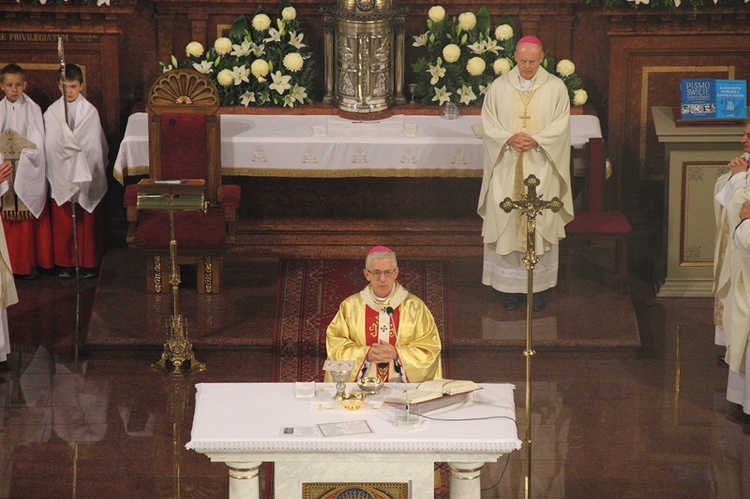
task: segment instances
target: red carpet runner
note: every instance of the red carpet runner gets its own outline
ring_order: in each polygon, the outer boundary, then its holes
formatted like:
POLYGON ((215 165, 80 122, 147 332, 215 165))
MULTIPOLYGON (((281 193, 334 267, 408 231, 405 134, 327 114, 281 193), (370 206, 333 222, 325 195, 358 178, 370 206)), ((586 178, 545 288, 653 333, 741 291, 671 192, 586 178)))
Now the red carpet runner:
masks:
MULTIPOLYGON (((367 283, 362 272, 363 262, 359 260, 285 260, 280 263, 279 283, 274 336, 275 359, 274 372, 275 382, 323 381, 322 365, 326 357, 325 338, 326 329, 344 298, 362 289, 367 283)), ((449 263, 440 261, 399 261, 399 282, 411 292, 424 300, 435 318, 442 339, 444 376, 448 378, 452 370, 449 356, 451 341, 449 282, 449 263)))

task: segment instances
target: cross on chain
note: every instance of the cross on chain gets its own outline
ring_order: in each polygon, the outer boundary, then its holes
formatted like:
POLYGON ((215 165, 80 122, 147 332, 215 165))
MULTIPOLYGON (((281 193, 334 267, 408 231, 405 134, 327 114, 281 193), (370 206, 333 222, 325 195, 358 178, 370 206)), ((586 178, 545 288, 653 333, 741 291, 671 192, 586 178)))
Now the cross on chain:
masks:
POLYGON ((523 120, 522 127, 522 128, 526 128, 527 126, 527 120, 531 118, 531 116, 529 116, 525 108, 524 110, 524 114, 519 116, 519 118, 523 120))

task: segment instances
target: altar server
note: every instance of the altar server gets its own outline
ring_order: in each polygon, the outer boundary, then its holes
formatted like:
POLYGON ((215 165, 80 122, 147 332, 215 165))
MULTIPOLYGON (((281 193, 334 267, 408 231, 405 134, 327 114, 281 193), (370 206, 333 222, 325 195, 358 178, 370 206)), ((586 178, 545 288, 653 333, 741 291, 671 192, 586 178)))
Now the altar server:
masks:
MULTIPOLYGON (((51 105, 44 115, 46 132, 47 177, 50 183, 52 201, 51 210, 55 264, 60 268, 60 278, 74 278, 75 257, 73 236, 72 207, 76 208, 78 260, 82 278, 93 278, 97 276, 103 252, 103 212, 100 203, 107 190, 106 170, 108 147, 97 110, 82 94, 84 86, 83 74, 80 68, 73 64, 67 64, 65 72, 65 95, 51 105)), ((61 79, 59 83, 62 92, 63 87, 61 79)))
MULTIPOLYGON (((396 254, 385 246, 375 246, 368 252, 363 273, 369 284, 361 291, 345 299, 326 331, 326 343, 328 358, 332 360, 352 360, 356 362, 349 381, 365 377, 376 377, 385 381, 400 381, 417 382, 442 378, 441 341, 433 316, 423 301, 396 282, 399 272, 396 254)), ((327 373, 326 380, 331 381, 327 373)))
POLYGON ((23 147, 16 162, 14 179, 9 180, 9 188, 2 199, 2 219, 13 273, 20 277, 31 280, 39 278, 38 267, 50 269, 54 266, 49 207, 47 201, 47 184, 45 176, 44 125, 41 108, 25 93, 28 83, 25 72, 18 64, 8 64, 0 72, 0 87, 5 95, 0 104, 0 131, 6 135, 12 131, 24 141, 28 141, 30 147, 23 147))

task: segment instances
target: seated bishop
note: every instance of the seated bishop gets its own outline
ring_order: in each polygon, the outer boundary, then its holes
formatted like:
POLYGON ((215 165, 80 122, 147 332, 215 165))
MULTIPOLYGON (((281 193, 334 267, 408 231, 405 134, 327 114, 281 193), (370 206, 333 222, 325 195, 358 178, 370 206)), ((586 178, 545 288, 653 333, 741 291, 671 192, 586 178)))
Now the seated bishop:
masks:
MULTIPOLYGON (((375 246, 368 252, 365 262, 364 276, 369 283, 363 290, 345 299, 326 331, 326 345, 328 358, 332 360, 353 360, 355 364, 349 382, 364 377, 376 377, 387 382, 418 382, 442 378, 441 341, 433 315, 423 301, 399 284, 397 280, 399 271, 395 252, 384 246, 375 246)), ((332 381, 326 372, 326 381, 332 381)))

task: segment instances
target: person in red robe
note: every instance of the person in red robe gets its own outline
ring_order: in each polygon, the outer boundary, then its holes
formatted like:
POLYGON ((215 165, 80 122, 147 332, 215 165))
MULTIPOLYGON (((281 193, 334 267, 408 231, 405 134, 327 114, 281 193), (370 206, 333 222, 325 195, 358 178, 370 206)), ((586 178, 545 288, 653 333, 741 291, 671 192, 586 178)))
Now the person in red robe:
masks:
POLYGON ((45 144, 47 163, 47 175, 50 185, 52 199, 51 210, 53 240, 55 263, 60 269, 60 278, 74 278, 76 262, 80 268, 82 278, 93 278, 97 276, 103 252, 103 214, 100 202, 107 191, 106 168, 108 147, 97 110, 81 93, 84 87, 83 74, 78 66, 68 63, 65 74, 65 86, 60 82, 61 91, 65 89, 65 95, 51 105, 44 115, 46 130, 45 144), (77 263, 73 235, 72 206, 75 206, 78 256, 77 263))
POLYGON ((41 109, 25 92, 28 84, 24 70, 18 64, 8 64, 0 72, 0 88, 6 96, 0 102, 0 132, 7 133, 11 130, 34 145, 23 148, 16 164, 15 173, 9 184, 8 192, 3 195, 2 208, 2 222, 6 237, 13 275, 30 280, 39 279, 38 267, 49 269, 54 267, 50 216, 47 200, 47 184, 45 176, 46 160, 44 150, 44 125, 41 109))

